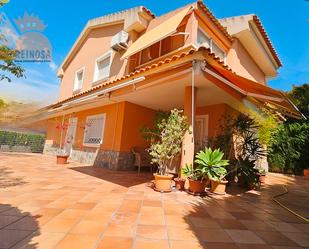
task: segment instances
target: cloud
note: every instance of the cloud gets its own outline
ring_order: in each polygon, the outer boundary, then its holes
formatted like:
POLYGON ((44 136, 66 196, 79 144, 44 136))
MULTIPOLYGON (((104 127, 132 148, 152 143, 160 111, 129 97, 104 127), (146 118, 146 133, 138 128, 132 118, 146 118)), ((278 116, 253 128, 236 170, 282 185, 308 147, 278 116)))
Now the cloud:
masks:
POLYGON ((31 84, 28 80, 18 79, 19 80, 14 80, 10 83, 2 82, 0 83, 0 87, 1 97, 12 100, 19 101, 27 103, 38 102, 42 104, 42 105, 46 105, 52 103, 57 99, 58 91, 58 86, 55 84, 50 84, 43 82, 31 80, 33 83, 31 84))
POLYGON ((0 82, 0 97, 13 100, 25 102, 39 102, 43 105, 49 104, 55 102, 59 91, 59 87, 58 80, 54 71, 51 70, 50 65, 41 63, 26 63, 24 67, 26 74, 26 78, 16 78, 11 75, 12 82, 10 83, 3 81, 0 82))
POLYGON ((49 64, 49 66, 52 71, 56 71, 58 67, 57 64, 56 65, 54 61, 51 61, 49 64))
POLYGON ((26 71, 27 77, 36 77, 43 78, 44 76, 45 75, 38 70, 34 69, 27 69, 26 71))

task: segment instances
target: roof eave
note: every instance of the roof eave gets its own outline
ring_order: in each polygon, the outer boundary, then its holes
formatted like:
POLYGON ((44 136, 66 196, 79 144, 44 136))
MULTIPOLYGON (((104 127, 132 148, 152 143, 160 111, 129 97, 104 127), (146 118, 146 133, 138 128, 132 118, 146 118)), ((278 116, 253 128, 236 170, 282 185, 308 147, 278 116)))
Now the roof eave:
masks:
POLYGON ((124 23, 125 21, 125 13, 129 11, 134 11, 137 13, 135 14, 143 13, 143 14, 148 16, 150 19, 155 17, 155 16, 150 10, 143 6, 139 6, 134 8, 114 13, 110 14, 100 17, 89 20, 71 48, 67 55, 60 66, 58 70, 58 77, 62 75, 61 72, 63 72, 74 56, 76 52, 79 48, 80 46, 91 30, 102 27, 107 26, 124 23))

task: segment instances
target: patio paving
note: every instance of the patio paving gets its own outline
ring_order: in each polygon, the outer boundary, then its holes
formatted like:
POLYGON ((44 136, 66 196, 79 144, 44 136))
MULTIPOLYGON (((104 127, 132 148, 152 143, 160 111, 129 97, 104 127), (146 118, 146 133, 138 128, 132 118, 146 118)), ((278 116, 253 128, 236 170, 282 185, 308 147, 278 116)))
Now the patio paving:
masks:
POLYGON ((63 166, 55 164, 55 158, 51 156, 30 154, 0 153, 0 248, 45 248, 61 248, 80 249, 87 248, 110 249, 141 249, 145 248, 174 249, 190 248, 247 249, 286 249, 309 248, 309 224, 286 211, 272 201, 272 195, 283 192, 282 185, 287 183, 290 193, 284 197, 280 197, 280 201, 295 208, 304 216, 308 216, 308 206, 309 181, 301 178, 295 178, 272 174, 268 175, 266 185, 259 191, 244 192, 235 187, 230 187, 227 196, 194 197, 184 192, 174 192, 163 194, 151 190, 151 174, 143 172, 139 177, 136 172, 117 172, 74 163, 63 166))

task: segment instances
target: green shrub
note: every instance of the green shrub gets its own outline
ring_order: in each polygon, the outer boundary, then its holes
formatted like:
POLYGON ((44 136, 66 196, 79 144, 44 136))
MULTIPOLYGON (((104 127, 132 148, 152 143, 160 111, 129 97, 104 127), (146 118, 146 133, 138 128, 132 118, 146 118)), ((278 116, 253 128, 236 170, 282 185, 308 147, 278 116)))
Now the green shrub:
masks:
POLYGON ((13 146, 25 146, 30 148, 31 152, 38 153, 39 153, 43 152, 45 137, 44 135, 36 134, 30 134, 14 132, 6 131, 0 131, 0 145, 8 145, 11 150, 13 146))
POLYGON ((227 171, 225 167, 229 165, 229 161, 223 159, 224 153, 219 150, 221 149, 217 149, 213 150, 210 148, 206 148, 197 153, 196 157, 195 162, 197 165, 197 169, 198 169, 205 175, 210 179, 217 181, 221 181, 226 175, 227 171))
POLYGON ((282 124, 272 136, 271 143, 269 149, 269 155, 270 169, 278 172, 278 168, 282 170, 282 172, 292 172, 296 174, 301 174, 304 168, 309 168, 309 123, 292 123, 290 124, 282 124))

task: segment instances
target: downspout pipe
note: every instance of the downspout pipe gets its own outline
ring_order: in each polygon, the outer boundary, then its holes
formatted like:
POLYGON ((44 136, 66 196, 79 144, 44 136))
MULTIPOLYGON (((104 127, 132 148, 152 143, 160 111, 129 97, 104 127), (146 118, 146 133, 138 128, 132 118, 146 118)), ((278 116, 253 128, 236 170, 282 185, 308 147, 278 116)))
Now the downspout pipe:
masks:
POLYGON ((191 95, 192 93, 191 100, 191 118, 192 134, 193 134, 192 139, 192 143, 194 143, 194 138, 195 120, 195 68, 196 62, 194 59, 192 62, 192 75, 191 84, 192 88, 191 95))

